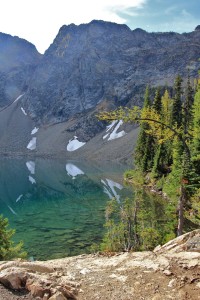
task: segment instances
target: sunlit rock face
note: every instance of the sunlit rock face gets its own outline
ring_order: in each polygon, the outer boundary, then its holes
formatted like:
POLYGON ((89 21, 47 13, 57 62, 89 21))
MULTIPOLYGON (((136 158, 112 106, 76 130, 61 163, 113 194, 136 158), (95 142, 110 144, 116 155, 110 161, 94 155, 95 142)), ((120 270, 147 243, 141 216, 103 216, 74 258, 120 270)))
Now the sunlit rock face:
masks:
POLYGON ((37 51, 34 45, 25 40, 18 37, 14 37, 8 34, 0 33, 0 108, 11 103, 18 96, 24 91, 26 90, 34 70, 40 59, 41 55, 37 51))
POLYGON ((94 108, 103 101, 107 101, 113 106, 133 104, 142 103, 141 97, 144 93, 144 89, 147 84, 154 85, 172 85, 176 74, 186 77, 189 68, 191 76, 195 77, 200 66, 199 59, 199 49, 198 44, 200 36, 199 25, 193 32, 181 34, 171 32, 165 33, 150 33, 138 28, 133 31, 126 26, 104 21, 93 21, 88 24, 84 24, 77 26, 73 24, 61 27, 54 41, 43 56, 38 53, 34 45, 20 38, 1 33, 0 38, 0 106, 5 106, 21 94, 25 92, 23 99, 23 107, 35 121, 46 123, 54 123, 67 120, 75 114, 84 113, 94 108))
POLYGON ((73 24, 68 26, 64 25, 60 30, 54 41, 46 52, 33 75, 28 91, 23 99, 26 103, 25 107, 34 119, 46 123, 52 123, 67 120, 75 114, 82 113, 94 108, 103 101, 107 101, 115 106, 141 103, 146 84, 155 85, 172 85, 177 74, 187 77, 188 68, 190 71, 190 75, 195 77, 200 66, 198 61, 199 55, 199 48, 198 46, 200 35, 199 29, 189 33, 180 34, 171 32, 165 33, 149 33, 141 29, 130 30, 126 25, 120 25, 113 23, 101 21, 93 21, 90 23, 77 26, 73 24))

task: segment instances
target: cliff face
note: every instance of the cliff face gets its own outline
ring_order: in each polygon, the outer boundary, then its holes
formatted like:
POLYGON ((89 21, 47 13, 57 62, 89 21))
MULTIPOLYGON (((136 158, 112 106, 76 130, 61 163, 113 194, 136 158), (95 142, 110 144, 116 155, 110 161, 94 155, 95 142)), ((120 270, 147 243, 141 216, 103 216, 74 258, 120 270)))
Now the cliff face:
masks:
POLYGON ((77 26, 72 24, 61 28, 53 43, 46 52, 34 73, 27 92, 24 99, 26 106, 32 117, 47 123, 51 123, 66 120, 71 116, 77 113, 84 112, 89 109, 93 108, 100 102, 107 99, 115 105, 124 105, 129 102, 138 103, 143 92, 146 84, 159 85, 172 84, 175 77, 178 73, 184 76, 188 75, 186 70, 190 69, 191 76, 196 76, 199 65, 198 61, 199 55, 199 45, 200 31, 196 30, 191 33, 180 34, 176 33, 148 33, 140 29, 136 29, 132 31, 126 26, 102 21, 94 21, 90 23, 77 26))
POLYGON ((31 76, 36 66, 39 62, 41 56, 36 50, 35 46, 25 40, 21 39, 17 37, 12 37, 11 35, 0 33, 0 108, 14 101, 14 99, 21 94, 26 91, 31 76))

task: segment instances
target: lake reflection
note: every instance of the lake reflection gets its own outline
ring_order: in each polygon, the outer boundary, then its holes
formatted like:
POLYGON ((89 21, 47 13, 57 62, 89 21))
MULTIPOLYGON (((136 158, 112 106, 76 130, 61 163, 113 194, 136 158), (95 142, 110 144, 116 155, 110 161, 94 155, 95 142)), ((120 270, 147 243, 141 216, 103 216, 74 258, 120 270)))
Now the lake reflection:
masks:
POLYGON ((6 159, 0 159, 0 212, 6 217, 8 217, 11 227, 16 229, 15 241, 23 240, 28 254, 36 259, 48 259, 83 253, 87 252, 91 244, 100 242, 103 235, 105 219, 104 212, 107 201, 114 197, 119 202, 121 197, 125 197, 128 192, 122 185, 122 177, 125 167, 113 164, 107 164, 91 165, 81 162, 61 161, 38 159, 34 160, 28 159, 6 159))

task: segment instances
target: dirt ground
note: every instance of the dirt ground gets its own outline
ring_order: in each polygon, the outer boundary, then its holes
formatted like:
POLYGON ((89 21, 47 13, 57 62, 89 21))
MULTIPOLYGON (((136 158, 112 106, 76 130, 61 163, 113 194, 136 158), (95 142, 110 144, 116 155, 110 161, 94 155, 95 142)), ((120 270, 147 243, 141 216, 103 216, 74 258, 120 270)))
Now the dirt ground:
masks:
POLYGON ((161 246, 156 247, 154 251, 114 253, 98 253, 87 255, 82 255, 46 261, 40 261, 30 262, 18 260, 6 262, 0 262, 0 282, 19 289, 18 292, 9 290, 0 285, 0 300, 32 300, 31 295, 23 290, 19 290, 24 286, 38 299, 62 300, 66 299, 83 300, 166 300, 170 299, 179 300, 200 300, 200 228, 176 238, 161 246), (37 298, 39 294, 41 298, 37 298))
MULTIPOLYGON (((93 255, 85 255, 57 260, 48 261, 42 264, 54 269, 57 275, 68 281, 73 282, 74 286, 77 286, 77 299, 80 300, 163 300, 171 299, 182 300, 196 300, 200 299, 200 253, 185 252, 174 256, 168 255, 157 255, 151 252, 143 252, 141 253, 124 253, 107 256, 99 254, 93 255)), ((0 284, 0 300, 12 300, 33 299, 30 295, 23 292, 12 292, 4 288, 0 284)), ((37 263, 42 265, 41 261, 37 263)))
POLYGON ((26 300, 32 300, 33 298, 31 296, 26 290, 22 291, 15 291, 9 290, 6 288, 1 284, 0 285, 0 300, 23 300, 21 299, 26 300))
POLYGON ((171 276, 166 276, 163 272, 148 270, 141 270, 141 268, 134 268, 133 270, 125 271, 121 271, 119 275, 114 269, 111 274, 110 270, 102 275, 104 276, 99 276, 99 273, 93 274, 87 282, 82 282, 82 293, 80 293, 78 299, 83 300, 94 299, 111 300, 109 299, 131 300, 135 299, 140 300, 156 300, 177 299, 184 300, 188 299, 195 300, 200 299, 200 285, 198 287, 195 281, 200 279, 199 275, 199 270, 195 269, 191 271, 182 272, 182 269, 176 267, 176 265, 172 265, 173 273, 171 276))

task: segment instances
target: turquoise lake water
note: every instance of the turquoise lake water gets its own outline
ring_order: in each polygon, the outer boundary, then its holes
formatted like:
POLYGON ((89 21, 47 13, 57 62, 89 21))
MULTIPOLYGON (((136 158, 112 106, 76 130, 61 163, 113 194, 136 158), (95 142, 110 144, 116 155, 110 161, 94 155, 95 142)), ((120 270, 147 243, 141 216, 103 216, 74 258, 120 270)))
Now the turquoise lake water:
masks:
POLYGON ((130 192, 123 185, 123 172, 127 167, 115 164, 101 163, 94 165, 85 162, 45 160, 43 159, 14 159, 6 158, 0 160, 0 214, 9 219, 10 227, 16 228, 15 241, 23 240, 25 248, 28 252, 28 256, 37 259, 48 259, 80 254, 87 252, 92 244, 100 242, 104 233, 105 213, 105 208, 109 199, 115 197, 118 202, 130 192))

